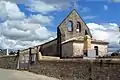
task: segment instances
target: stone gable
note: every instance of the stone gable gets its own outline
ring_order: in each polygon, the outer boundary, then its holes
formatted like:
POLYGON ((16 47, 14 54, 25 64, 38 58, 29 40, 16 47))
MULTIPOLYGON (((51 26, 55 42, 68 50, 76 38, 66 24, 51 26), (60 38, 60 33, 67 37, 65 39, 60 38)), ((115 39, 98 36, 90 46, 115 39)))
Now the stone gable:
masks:
POLYGON ((59 36, 58 37, 62 36, 61 37, 61 41, 64 41, 71 38, 81 36, 85 36, 85 34, 87 34, 91 36, 92 38, 92 36, 89 29, 78 13, 75 9, 71 11, 71 12, 63 21, 58 27, 58 31, 59 29, 58 34, 59 36), (69 28, 71 26, 71 31, 69 31, 69 28), (69 22, 71 25, 70 26, 69 26, 69 22))

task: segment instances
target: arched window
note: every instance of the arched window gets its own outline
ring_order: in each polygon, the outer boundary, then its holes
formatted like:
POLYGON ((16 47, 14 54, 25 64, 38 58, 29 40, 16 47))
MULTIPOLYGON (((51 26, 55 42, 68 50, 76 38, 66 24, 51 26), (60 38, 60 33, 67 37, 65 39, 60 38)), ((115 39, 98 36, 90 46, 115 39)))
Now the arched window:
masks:
POLYGON ((88 33, 86 29, 85 31, 85 35, 88 35, 88 33))
POLYGON ((73 23, 74 22, 70 21, 68 23, 68 31, 72 31, 73 29, 73 23))
POLYGON ((81 26, 80 22, 77 22, 77 26, 76 30, 77 32, 81 32, 81 26))

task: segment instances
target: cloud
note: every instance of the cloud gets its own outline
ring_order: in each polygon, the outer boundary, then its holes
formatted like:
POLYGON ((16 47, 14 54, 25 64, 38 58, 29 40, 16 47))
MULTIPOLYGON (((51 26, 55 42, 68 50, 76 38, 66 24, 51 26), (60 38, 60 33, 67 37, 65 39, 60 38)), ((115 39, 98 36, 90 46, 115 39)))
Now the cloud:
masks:
POLYGON ((85 16, 82 18, 86 20, 87 19, 92 19, 98 17, 96 16, 85 16))
POLYGON ((28 8, 29 11, 34 12, 39 12, 45 14, 49 12, 62 10, 65 9, 67 9, 70 5, 70 1, 68 0, 58 0, 60 1, 56 0, 58 1, 54 0, 48 0, 50 1, 46 0, 31 0, 31 4, 27 4, 28 8))
POLYGON ((83 7, 81 10, 81 12, 89 12, 90 10, 91 9, 87 7, 83 7))
POLYGON ((47 4, 56 5, 58 7, 65 8, 70 6, 72 4, 69 4, 73 1, 71 0, 56 0, 58 1, 54 0, 40 0, 46 3, 47 4))
POLYGON ((120 3, 120 0, 111 0, 116 3, 120 3))
MULTIPOLYGON (((45 42, 46 40, 50 40, 55 38, 56 37, 56 33, 48 30, 46 27, 42 26, 39 24, 33 23, 29 23, 22 21, 5 21, 3 24, 2 22, 0 26, 1 28, 1 33, 5 40, 1 39, 1 43, 5 43, 3 44, 2 44, 5 49, 5 46, 4 46, 6 43, 6 48, 13 48, 13 47, 9 47, 11 46, 10 42, 11 44, 11 40, 12 40, 18 44, 15 44, 15 46, 19 47, 16 45, 22 46, 19 48, 26 46, 26 47, 30 46, 31 44, 28 45, 27 46, 23 44, 19 44, 17 42, 19 41, 20 42, 24 41, 23 42, 29 41, 29 43, 32 42, 30 43, 34 42, 35 44, 32 44, 32 45, 39 44, 44 41, 45 42)), ((15 48, 17 47, 14 47, 14 49, 15 48)))
POLYGON ((0 1, 0 19, 2 20, 11 19, 9 20, 14 19, 23 19, 25 17, 24 13, 20 12, 20 11, 16 4, 10 2, 0 1), (14 15, 14 13, 15 13, 15 14, 14 15))
POLYGON ((34 1, 29 5, 27 5, 31 8, 27 9, 33 12, 37 12, 46 13, 48 12, 57 10, 56 6, 54 5, 50 5, 45 3, 41 1, 34 1))
POLYGON ((104 10, 107 11, 108 10, 108 6, 106 5, 104 5, 104 10))
POLYGON ((10 3, 22 4, 27 4, 31 2, 31 0, 2 0, 0 1, 12 2, 10 3))
MULTIPOLYGON (((0 22, 0 48, 7 49, 5 48, 12 49, 19 49, 28 48, 26 47, 37 45, 50 40, 54 39, 56 36, 56 32, 53 32, 49 30, 44 26, 46 26, 50 24, 52 24, 52 22, 54 19, 55 18, 49 15, 45 15, 41 14, 31 15, 28 17, 26 17, 24 12, 21 12, 19 8, 15 2, 14 1, 4 0, 5 1, 0 1, 0 12, 1 10, 0 16, 0 20, 2 20, 2 22, 0 22)), ((45 6, 44 4, 43 6, 45 6)))
POLYGON ((24 19, 25 22, 34 23, 46 24, 50 24, 54 18, 51 16, 45 16, 41 14, 36 14, 38 15, 33 15, 29 16, 29 18, 24 19))
POLYGON ((118 29, 118 24, 114 23, 99 24, 95 23, 89 23, 87 24, 90 29, 94 39, 102 40, 106 41, 110 43, 109 46, 109 51, 115 51, 115 50, 120 48, 119 40, 120 38, 120 33, 118 29))

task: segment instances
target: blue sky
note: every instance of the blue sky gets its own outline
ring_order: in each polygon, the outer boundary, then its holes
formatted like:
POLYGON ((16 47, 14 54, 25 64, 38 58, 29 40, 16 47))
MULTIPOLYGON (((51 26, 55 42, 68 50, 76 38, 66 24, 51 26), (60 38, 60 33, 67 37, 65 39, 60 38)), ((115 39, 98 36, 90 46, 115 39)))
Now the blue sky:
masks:
MULTIPOLYGON (((77 3, 77 8, 76 8, 80 15, 84 20, 87 23, 93 22, 101 24, 106 23, 115 23, 120 24, 120 3, 108 1, 107 0, 105 1, 106 0, 102 1, 92 1, 78 0, 77 3), (87 19, 83 17, 88 17, 87 19), (90 16, 92 17, 89 17, 90 16)), ((65 10, 57 11, 50 12, 48 15, 54 16, 55 20, 53 22, 53 26, 52 24, 50 29, 54 31, 56 31, 57 24, 58 26, 62 20, 69 14, 72 9, 71 7, 65 10)), ((24 12, 26 16, 28 16, 32 14, 39 14, 39 12, 31 12, 26 9, 27 7, 23 4, 22 4, 17 5, 19 6, 20 10, 24 12)))
MULTIPOLYGON (((56 29, 57 27, 71 11, 73 8, 73 4, 72 0, 21 0, 21 3, 20 0, 18 0, 16 3, 16 0, 0 0, 0 45, 1 43, 0 48, 21 49, 26 48, 32 46, 33 46, 44 43, 44 42, 49 41, 55 38, 56 36, 56 29)), ((90 29, 91 32, 93 36, 93 38, 106 41, 110 43, 109 47, 111 51, 119 49, 120 45, 118 44, 120 37, 120 33, 118 32, 118 28, 120 25, 120 1, 118 0, 117 1, 119 2, 115 2, 115 0, 77 0, 76 5, 76 9, 80 15, 86 23, 90 29), (111 38, 112 35, 112 40, 111 38)))

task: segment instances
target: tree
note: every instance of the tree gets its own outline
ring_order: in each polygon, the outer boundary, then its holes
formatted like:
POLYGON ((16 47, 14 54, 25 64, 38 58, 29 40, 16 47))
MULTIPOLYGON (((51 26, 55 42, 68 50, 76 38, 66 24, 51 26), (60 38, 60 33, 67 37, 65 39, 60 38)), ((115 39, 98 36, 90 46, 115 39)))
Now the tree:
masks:
POLYGON ((17 53, 13 51, 12 51, 8 54, 11 55, 15 55, 17 53))

